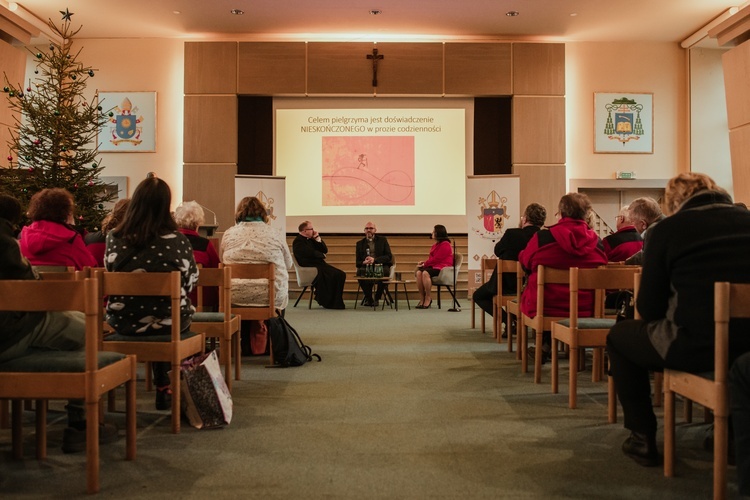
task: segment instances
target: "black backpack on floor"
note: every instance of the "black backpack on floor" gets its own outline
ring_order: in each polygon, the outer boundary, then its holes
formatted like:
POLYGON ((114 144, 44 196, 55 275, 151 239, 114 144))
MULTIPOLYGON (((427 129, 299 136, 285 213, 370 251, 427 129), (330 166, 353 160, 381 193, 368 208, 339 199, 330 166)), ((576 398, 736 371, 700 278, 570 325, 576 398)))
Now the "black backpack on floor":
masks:
POLYGON ((319 363, 323 359, 317 354, 313 353, 311 348, 303 343, 295 329, 280 315, 276 317, 268 320, 268 332, 271 343, 271 347, 273 355, 274 366, 282 367, 299 366, 303 365, 306 361, 312 361, 315 357, 319 363))

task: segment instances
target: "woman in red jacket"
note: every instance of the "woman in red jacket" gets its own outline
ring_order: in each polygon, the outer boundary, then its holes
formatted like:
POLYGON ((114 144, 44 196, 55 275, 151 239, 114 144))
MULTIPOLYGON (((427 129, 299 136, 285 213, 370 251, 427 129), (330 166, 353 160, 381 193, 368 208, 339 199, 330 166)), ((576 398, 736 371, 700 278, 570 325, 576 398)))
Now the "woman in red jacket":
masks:
MULTIPOLYGON (((568 269, 573 267, 586 268, 595 268, 608 262, 602 243, 596 232, 589 228, 587 221, 592 209, 591 202, 585 194, 577 193, 568 193, 561 198, 558 207, 559 220, 557 224, 542 229, 533 236, 524 250, 520 252, 518 260, 526 271, 530 274, 527 285, 522 294, 520 308, 522 313, 530 317, 535 317, 537 313, 536 295, 537 283, 537 266, 542 265, 553 268, 568 269)), ((544 293, 544 316, 569 316, 569 287, 565 285, 547 284, 544 293)), ((593 316, 593 293, 589 291, 579 292, 579 315, 582 317, 593 316)), ((543 359, 548 356, 550 343, 550 333, 545 331, 542 348, 545 352, 543 359)))
POLYGON ((437 240, 431 248, 428 259, 418 263, 418 267, 416 273, 416 280, 420 296, 420 300, 416 308, 419 309, 426 309, 431 307, 432 300, 430 295, 432 284, 431 278, 439 274, 440 269, 453 265, 453 253, 445 226, 441 225, 435 225, 430 238, 437 240))

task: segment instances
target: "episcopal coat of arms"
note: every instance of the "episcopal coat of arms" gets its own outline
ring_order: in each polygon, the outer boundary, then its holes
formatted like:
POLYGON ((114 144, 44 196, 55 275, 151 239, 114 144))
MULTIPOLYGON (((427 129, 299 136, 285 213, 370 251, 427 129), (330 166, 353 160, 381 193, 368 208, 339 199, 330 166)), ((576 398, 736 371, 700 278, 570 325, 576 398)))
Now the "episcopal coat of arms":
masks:
POLYGON ((500 233, 504 226, 504 220, 510 217, 507 213, 507 209, 505 204, 507 201, 507 197, 500 197, 494 189, 486 198, 480 198, 479 203, 481 210, 481 214, 477 217, 483 220, 484 229, 489 233, 500 233))

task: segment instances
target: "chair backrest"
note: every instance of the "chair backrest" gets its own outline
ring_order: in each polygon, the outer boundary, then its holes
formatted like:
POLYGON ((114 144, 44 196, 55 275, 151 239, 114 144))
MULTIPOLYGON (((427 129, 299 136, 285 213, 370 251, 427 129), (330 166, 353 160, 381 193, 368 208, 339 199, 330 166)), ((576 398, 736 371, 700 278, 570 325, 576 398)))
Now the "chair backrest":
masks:
POLYGON ((726 387, 729 364, 729 323, 731 318, 750 318, 750 284, 745 284, 722 282, 716 282, 714 286, 714 311, 715 333, 715 369, 714 382, 726 387))
POLYGON ((299 287, 306 287, 311 285, 317 276, 317 268, 313 267, 304 267, 299 265, 293 253, 292 254, 293 263, 297 282, 299 287))
POLYGON ((570 280, 570 270, 547 267, 543 265, 539 265, 537 269, 537 288, 536 292, 537 296, 536 306, 537 316, 543 318, 544 316, 544 290, 545 284, 569 284, 570 280))
POLYGON ((256 263, 228 264, 224 266, 231 269, 231 273, 232 279, 241 279, 256 280, 263 279, 267 280, 267 286, 266 305, 262 306, 239 306, 231 303, 231 312, 241 317, 242 320, 259 320, 268 319, 276 316, 275 307, 275 264, 270 263, 256 263))
POLYGON ((595 291, 594 318, 604 318, 604 300, 607 289, 629 290, 634 288, 634 278, 638 271, 637 267, 619 267, 581 268, 574 267, 569 270, 570 288, 570 306, 569 317, 573 328, 577 323, 579 310, 578 306, 579 292, 585 290, 591 290, 595 291))
MULTIPOLYGON (((179 271, 173 271, 168 273, 150 272, 107 272, 95 271, 95 275, 101 282, 102 294, 108 296, 118 295, 127 296, 166 296, 170 298, 172 325, 180 325, 181 276, 179 271)), ((171 328, 171 337, 173 342, 180 341, 180 328, 171 328)))
POLYGON ((489 279, 493 270, 497 269, 498 259, 493 257, 491 258, 482 258, 480 265, 480 273, 482 283, 486 283, 489 279))
POLYGON ((75 272, 75 266, 55 265, 33 265, 32 267, 37 273, 50 272, 75 272))
POLYGON ((637 307, 637 299, 639 291, 642 274, 639 269, 634 275, 633 297, 634 303, 634 319, 641 319, 641 317, 637 307))
POLYGON ((461 266, 462 266, 464 257, 462 253, 458 252, 457 251, 454 255, 454 267, 456 268, 456 272, 457 274, 460 270, 461 266))
MULTIPOLYGON (((497 283, 497 296, 500 297, 507 294, 503 292, 503 273, 511 273, 516 274, 516 279, 518 283, 517 268, 520 265, 517 261, 504 259, 496 259, 497 283)), ((522 274, 521 280, 523 276, 522 274)))
POLYGON ((196 311, 200 312, 204 312, 204 287, 216 287, 219 291, 219 312, 229 311, 230 307, 231 293, 231 283, 232 271, 230 267, 222 265, 220 268, 207 268, 199 267, 199 278, 196 284, 197 290, 197 296, 196 311))

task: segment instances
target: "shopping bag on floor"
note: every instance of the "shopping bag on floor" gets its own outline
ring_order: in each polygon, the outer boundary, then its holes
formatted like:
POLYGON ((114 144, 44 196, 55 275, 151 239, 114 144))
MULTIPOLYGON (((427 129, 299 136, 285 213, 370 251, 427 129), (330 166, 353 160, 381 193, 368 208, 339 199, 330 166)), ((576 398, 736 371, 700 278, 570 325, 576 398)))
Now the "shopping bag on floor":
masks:
POLYGON ((223 377, 217 356, 216 351, 212 351, 206 354, 195 356, 184 361, 181 366, 181 389, 183 410, 191 425, 199 429, 219 427, 230 423, 232 418, 233 404, 230 392, 223 377))

